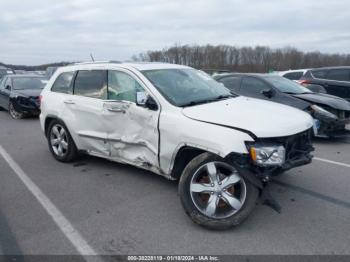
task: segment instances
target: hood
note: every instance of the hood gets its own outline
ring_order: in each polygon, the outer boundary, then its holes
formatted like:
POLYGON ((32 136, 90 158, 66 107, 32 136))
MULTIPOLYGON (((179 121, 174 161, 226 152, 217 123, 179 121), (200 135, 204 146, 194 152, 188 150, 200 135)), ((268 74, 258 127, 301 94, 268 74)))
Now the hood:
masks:
POLYGON ((313 103, 326 105, 335 109, 341 110, 350 111, 350 102, 347 101, 339 97, 334 96, 326 94, 318 93, 306 93, 304 94, 297 94, 293 95, 293 96, 301 99, 308 102, 313 103))
POLYGON ((297 108, 301 110, 304 110, 311 106, 312 105, 308 102, 299 98, 293 96, 289 94, 281 93, 279 93, 279 94, 273 97, 272 100, 273 102, 277 102, 286 105, 291 106, 297 108))
POLYGON ((261 138, 272 137, 279 137, 293 135, 304 131, 310 128, 313 124, 311 116, 303 111, 277 103, 251 98, 240 96, 235 98, 184 108, 183 110, 183 114, 188 117, 195 120, 231 127, 248 131, 261 138))
POLYGON ((22 90, 13 90, 13 93, 17 93, 15 94, 22 95, 28 97, 37 97, 41 94, 42 90, 43 89, 24 89, 22 90))

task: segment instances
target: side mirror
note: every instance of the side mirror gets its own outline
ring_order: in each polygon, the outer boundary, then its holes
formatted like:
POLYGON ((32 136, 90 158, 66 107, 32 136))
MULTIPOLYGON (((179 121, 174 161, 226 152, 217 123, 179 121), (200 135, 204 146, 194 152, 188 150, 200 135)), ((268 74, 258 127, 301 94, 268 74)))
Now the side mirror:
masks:
POLYGON ((137 105, 141 106, 145 106, 147 100, 147 96, 146 92, 137 92, 136 95, 136 101, 137 105))
POLYGON ((141 106, 155 111, 158 110, 158 106, 155 100, 145 92, 137 92, 136 95, 136 104, 139 106, 141 106))
POLYGON ((315 93, 321 93, 326 94, 327 92, 323 86, 314 84, 310 84, 305 87, 307 88, 311 91, 315 93))
POLYGON ((274 91, 271 89, 264 89, 266 90, 262 90, 261 93, 262 94, 267 97, 270 98, 274 96, 274 91))
POLYGON ((9 85, 8 84, 5 88, 5 89, 10 91, 11 90, 11 86, 9 85))

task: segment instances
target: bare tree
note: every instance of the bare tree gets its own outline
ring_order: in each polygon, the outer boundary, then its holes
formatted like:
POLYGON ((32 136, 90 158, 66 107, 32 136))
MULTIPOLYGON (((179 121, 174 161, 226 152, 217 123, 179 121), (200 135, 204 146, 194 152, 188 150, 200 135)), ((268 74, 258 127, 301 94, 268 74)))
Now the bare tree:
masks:
POLYGON ((132 57, 133 60, 144 61, 155 61, 172 63, 188 65, 200 69, 224 69, 241 72, 267 72, 273 70, 283 70, 303 68, 313 68, 327 66, 333 66, 350 65, 350 54, 325 54, 318 52, 303 52, 295 48, 291 47, 272 49, 266 46, 246 47, 240 47, 225 45, 182 45, 176 44, 170 47, 161 50, 149 51, 132 57))

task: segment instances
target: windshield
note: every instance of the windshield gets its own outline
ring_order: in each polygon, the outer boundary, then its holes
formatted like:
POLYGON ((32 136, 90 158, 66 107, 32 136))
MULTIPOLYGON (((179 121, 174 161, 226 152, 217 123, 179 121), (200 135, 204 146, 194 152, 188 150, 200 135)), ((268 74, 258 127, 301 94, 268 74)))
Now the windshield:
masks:
POLYGON ((263 77, 266 80, 276 88, 280 91, 284 93, 295 94, 312 93, 310 90, 297 83, 293 81, 280 76, 276 76, 268 75, 263 77))
POLYGON ((217 82, 205 73, 194 69, 161 69, 159 70, 152 70, 142 71, 142 72, 162 94, 168 101, 174 105, 181 107, 214 101, 226 98, 233 96, 230 92, 224 85, 217 82))
POLYGON ((34 77, 21 77, 19 78, 14 78, 13 81, 13 87, 15 90, 32 89, 43 89, 45 85, 44 81, 44 78, 34 77))

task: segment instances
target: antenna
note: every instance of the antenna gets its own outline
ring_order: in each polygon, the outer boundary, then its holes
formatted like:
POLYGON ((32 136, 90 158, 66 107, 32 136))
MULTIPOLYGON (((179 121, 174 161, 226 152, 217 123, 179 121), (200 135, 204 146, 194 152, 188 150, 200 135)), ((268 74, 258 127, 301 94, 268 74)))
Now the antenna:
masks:
POLYGON ((95 60, 91 52, 90 55, 90 56, 92 60, 92 62, 95 62, 95 60))

